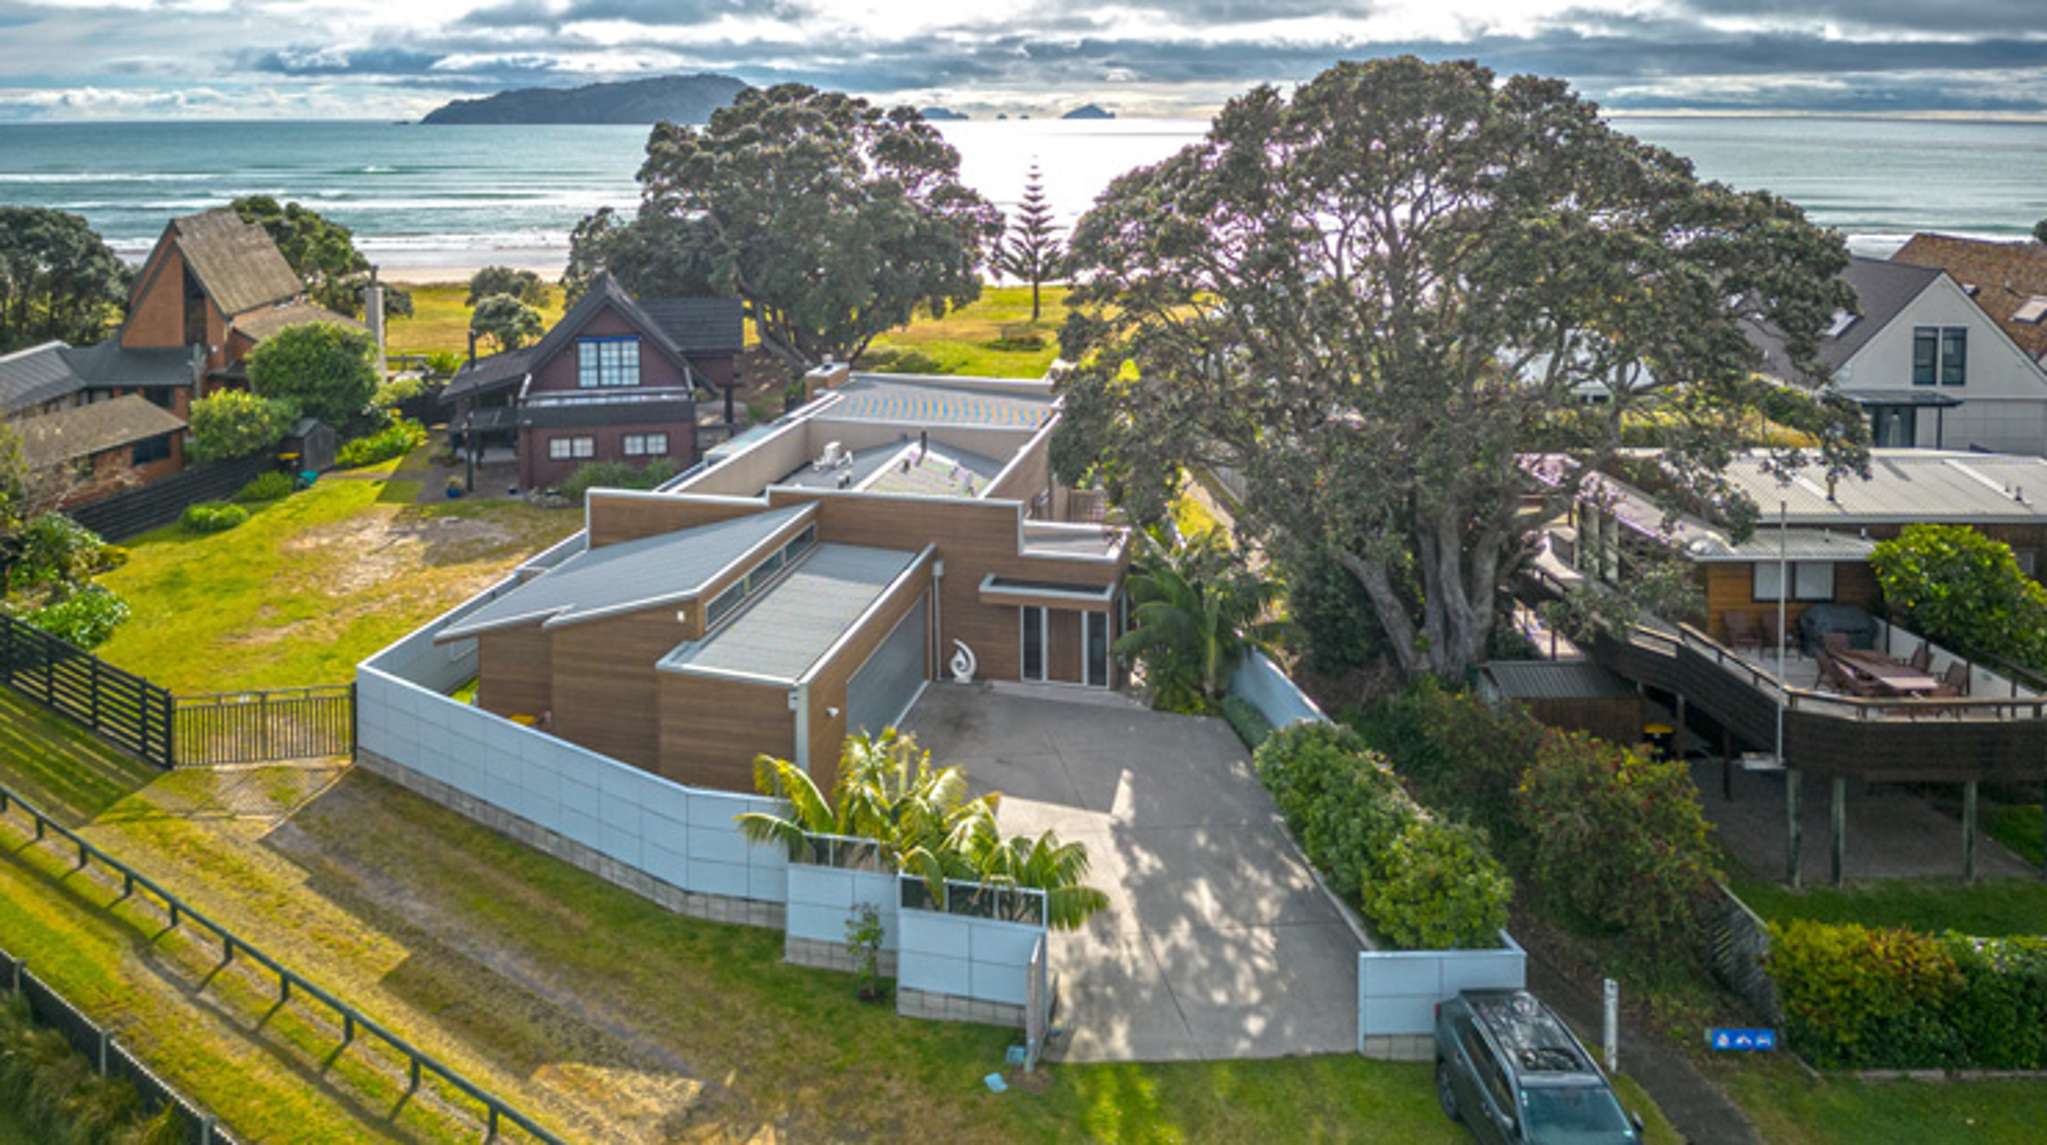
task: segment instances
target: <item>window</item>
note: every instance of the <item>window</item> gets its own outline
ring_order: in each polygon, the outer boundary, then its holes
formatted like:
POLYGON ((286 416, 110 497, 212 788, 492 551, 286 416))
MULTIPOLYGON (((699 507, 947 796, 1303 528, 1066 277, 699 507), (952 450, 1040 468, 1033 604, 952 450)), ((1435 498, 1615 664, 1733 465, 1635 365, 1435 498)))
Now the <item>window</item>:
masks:
POLYGON ((2013 320, 2022 324, 2040 325, 2047 321, 2047 296, 2039 295, 2032 295, 2013 313, 2013 320))
POLYGON ((172 435, 166 434, 149 438, 135 444, 131 450, 131 465, 140 465, 169 459, 172 452, 172 435))
POLYGON ((578 387, 593 388, 637 385, 639 381, 639 341, 633 336, 583 338, 578 340, 578 387))
POLYGON ((792 562, 816 542, 816 526, 812 525, 807 527, 783 547, 782 555, 785 562, 792 562))
POLYGON ((816 541, 816 526, 812 525, 754 565, 706 605, 704 622, 707 629, 735 610, 747 596, 763 589, 777 574, 797 560, 816 541))
POLYGON ((1912 384, 1923 386, 1960 386, 1966 384, 1967 346, 1967 327, 1933 327, 1914 328, 1912 368, 1912 384))
POLYGON ((1046 610, 1037 606, 1020 606, 1021 635, 1021 678, 1027 681, 1044 681, 1046 677, 1046 610))
POLYGON ((148 401, 159 407, 167 410, 172 408, 174 401, 174 393, 170 387, 149 387, 139 391, 148 401))
POLYGON ((548 457, 553 460, 586 459, 594 457, 594 437, 584 436, 571 437, 565 436, 558 436, 548 439, 548 457))
MULTIPOLYGON (((1793 585, 1792 600, 1804 602, 1821 602, 1833 600, 1835 591, 1835 567, 1833 562, 1789 562, 1793 585)), ((1777 601, 1781 593, 1780 565, 1773 561, 1759 561, 1753 566, 1754 574, 1751 598, 1757 601, 1777 601)))
POLYGON ((668 452, 668 436, 665 432, 653 434, 628 434, 623 437, 623 455, 628 456, 665 456, 668 452))
POLYGON ((746 582, 742 580, 735 583, 722 592, 705 607, 705 624, 707 628, 716 623, 735 609, 743 599, 747 590, 746 582))
POLYGON ((1086 656, 1085 661, 1085 683, 1090 686, 1105 687, 1109 686, 1109 617, 1107 612, 1090 611, 1083 614, 1086 656))

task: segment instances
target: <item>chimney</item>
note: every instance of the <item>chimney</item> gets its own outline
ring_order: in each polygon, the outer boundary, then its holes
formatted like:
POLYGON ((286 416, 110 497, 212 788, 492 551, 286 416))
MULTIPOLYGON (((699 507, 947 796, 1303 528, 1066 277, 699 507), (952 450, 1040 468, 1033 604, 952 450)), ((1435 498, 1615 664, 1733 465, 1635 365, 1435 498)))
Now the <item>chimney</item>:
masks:
POLYGON ((806 396, 814 396, 821 391, 834 389, 845 383, 850 378, 850 364, 827 362, 807 372, 804 376, 806 396))
POLYGON ((468 365, 473 368, 477 360, 477 333, 473 328, 468 331, 468 365))
POLYGON ((384 304, 384 289, 378 278, 378 268, 373 264, 370 269, 370 279, 364 293, 366 323, 375 342, 377 371, 380 380, 388 376, 384 304))

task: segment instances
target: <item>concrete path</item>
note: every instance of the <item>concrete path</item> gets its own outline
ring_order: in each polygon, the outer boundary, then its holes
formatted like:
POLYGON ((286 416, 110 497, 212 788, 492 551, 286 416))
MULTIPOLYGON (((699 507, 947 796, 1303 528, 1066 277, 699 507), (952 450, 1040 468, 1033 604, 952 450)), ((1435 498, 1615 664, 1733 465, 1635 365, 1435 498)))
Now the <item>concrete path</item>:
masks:
POLYGON ((1118 704, 1063 702, 980 687, 933 684, 905 722, 938 762, 965 766, 976 789, 1004 792, 1000 815, 1005 834, 1047 831, 1088 844, 1093 884, 1106 891, 1112 904, 1079 932, 1052 934, 1053 965, 1062 1006, 1055 1024, 1068 1032, 1051 1056, 1068 1060, 1188 1060, 1355 1052, 1357 943, 1279 828, 1277 810, 1250 770, 1249 754, 1224 721, 1155 713, 1118 704))

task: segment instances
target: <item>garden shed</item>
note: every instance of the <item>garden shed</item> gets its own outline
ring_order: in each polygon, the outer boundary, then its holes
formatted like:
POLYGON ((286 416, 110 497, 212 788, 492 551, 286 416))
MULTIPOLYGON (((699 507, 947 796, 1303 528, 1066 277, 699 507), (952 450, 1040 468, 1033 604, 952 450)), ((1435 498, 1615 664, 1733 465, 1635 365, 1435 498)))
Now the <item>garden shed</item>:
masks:
POLYGON ((292 472, 323 472, 333 466, 338 448, 338 435, 334 429, 319 419, 308 417, 299 420, 277 446, 279 459, 286 462, 292 472))
POLYGON ((1635 688, 1609 670, 1586 660, 1538 661, 1495 661, 1488 662, 1480 672, 1480 693, 1491 702, 1515 701, 1542 723, 1565 730, 1580 731, 1621 744, 1633 744, 1643 738, 1644 701, 1635 688))

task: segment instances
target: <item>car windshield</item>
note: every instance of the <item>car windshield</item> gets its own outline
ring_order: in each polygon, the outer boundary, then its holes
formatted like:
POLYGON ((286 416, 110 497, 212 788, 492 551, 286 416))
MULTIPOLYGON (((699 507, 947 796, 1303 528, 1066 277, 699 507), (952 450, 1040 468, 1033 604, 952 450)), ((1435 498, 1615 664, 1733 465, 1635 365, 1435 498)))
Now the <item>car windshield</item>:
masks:
POLYGON ((1557 1086, 1529 1086, 1522 1089, 1522 1119, 1528 1140, 1539 1145, 1588 1145, 1635 1140, 1635 1135, 1628 1119, 1608 1088, 1602 1085, 1561 1085, 1557 1086))

